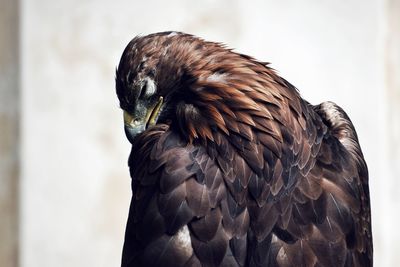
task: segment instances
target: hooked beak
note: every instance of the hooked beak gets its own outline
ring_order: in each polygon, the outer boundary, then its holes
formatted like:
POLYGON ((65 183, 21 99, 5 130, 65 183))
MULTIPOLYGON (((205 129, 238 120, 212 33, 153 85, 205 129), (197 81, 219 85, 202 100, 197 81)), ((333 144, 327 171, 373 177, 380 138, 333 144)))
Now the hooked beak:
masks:
POLYGON ((124 118, 124 128, 126 136, 130 143, 133 143, 134 137, 148 128, 148 127, 156 124, 163 102, 163 98, 162 95, 154 106, 149 108, 146 113, 144 117, 140 118, 139 117, 135 117, 126 111, 124 110, 123 116, 124 118))

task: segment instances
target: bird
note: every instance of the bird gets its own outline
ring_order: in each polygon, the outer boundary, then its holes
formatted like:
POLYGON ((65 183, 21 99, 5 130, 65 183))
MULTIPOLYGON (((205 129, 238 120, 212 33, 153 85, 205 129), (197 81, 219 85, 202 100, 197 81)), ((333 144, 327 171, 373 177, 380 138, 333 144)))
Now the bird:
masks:
POLYGON ((373 258, 368 171, 354 126, 345 111, 335 103, 327 101, 314 106, 302 98, 297 88, 283 78, 267 63, 229 48, 223 43, 207 41, 197 36, 181 32, 169 31, 137 36, 125 47, 116 71, 116 93, 123 113, 125 134, 132 146, 128 161, 132 194, 125 233, 121 266, 372 266, 373 258))

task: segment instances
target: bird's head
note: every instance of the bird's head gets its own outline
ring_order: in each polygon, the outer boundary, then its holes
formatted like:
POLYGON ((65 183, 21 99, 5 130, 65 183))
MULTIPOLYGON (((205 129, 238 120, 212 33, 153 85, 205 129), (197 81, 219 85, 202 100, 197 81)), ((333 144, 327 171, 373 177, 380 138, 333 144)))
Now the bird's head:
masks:
POLYGON ((188 34, 173 32, 165 32, 136 37, 125 48, 116 72, 116 89, 120 104, 124 112, 124 120, 125 130, 128 140, 132 143, 134 137, 156 123, 164 123, 169 125, 184 137, 188 142, 213 140, 214 133, 218 131, 225 134, 238 130, 237 122, 245 123, 246 127, 255 125, 250 115, 265 110, 264 105, 259 105, 256 101, 267 101, 270 97, 273 104, 273 95, 265 93, 266 86, 273 83, 271 76, 273 72, 262 63, 256 61, 250 57, 233 52, 218 43, 208 42, 188 34))
POLYGON ((177 39, 189 40, 192 36, 186 34, 173 32, 165 32, 144 36, 139 36, 133 39, 125 49, 121 58, 116 74, 116 90, 120 102, 120 106, 124 112, 124 120, 125 132, 129 141, 132 142, 134 137, 156 123, 161 121, 169 124, 175 120, 176 110, 180 103, 185 97, 183 87, 190 84, 192 79, 188 76, 184 66, 178 62, 181 55, 176 53, 178 48, 184 43, 179 43, 177 39))

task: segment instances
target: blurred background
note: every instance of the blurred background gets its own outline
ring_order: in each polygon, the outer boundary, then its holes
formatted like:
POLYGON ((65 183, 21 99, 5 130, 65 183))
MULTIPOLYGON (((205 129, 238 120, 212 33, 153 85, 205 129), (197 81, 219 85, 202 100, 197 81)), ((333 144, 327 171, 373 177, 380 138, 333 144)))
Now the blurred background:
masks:
POLYGON ((135 35, 167 30, 185 31, 213 41, 220 41, 239 51, 269 62, 284 77, 298 87, 303 97, 315 105, 329 99, 344 108, 355 124, 370 172, 375 258, 375 266, 400 266, 400 233, 397 228, 400 217, 400 78, 400 0, 351 0, 345 1, 311 0, 251 1, 229 0, 110 1, 72 0, 0 0, 0 266, 8 267, 119 266, 130 197, 130 181, 127 165, 130 146, 123 133, 122 113, 118 106, 114 83, 115 69, 124 48, 135 35))

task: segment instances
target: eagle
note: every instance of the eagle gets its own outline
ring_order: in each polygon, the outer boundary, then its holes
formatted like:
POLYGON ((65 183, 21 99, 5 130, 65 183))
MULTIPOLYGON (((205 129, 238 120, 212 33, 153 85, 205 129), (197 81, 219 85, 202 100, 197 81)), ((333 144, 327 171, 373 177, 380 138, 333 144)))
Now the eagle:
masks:
POLYGON ((133 38, 124 50, 116 72, 116 91, 124 117, 125 133, 132 146, 128 162, 130 172, 132 194, 122 255, 122 266, 364 266, 372 266, 373 254, 368 177, 368 172, 353 124, 342 108, 332 102, 324 102, 318 105, 312 105, 301 97, 297 89, 282 77, 267 63, 237 52, 221 43, 211 42, 190 34, 179 32, 162 32, 133 38))

